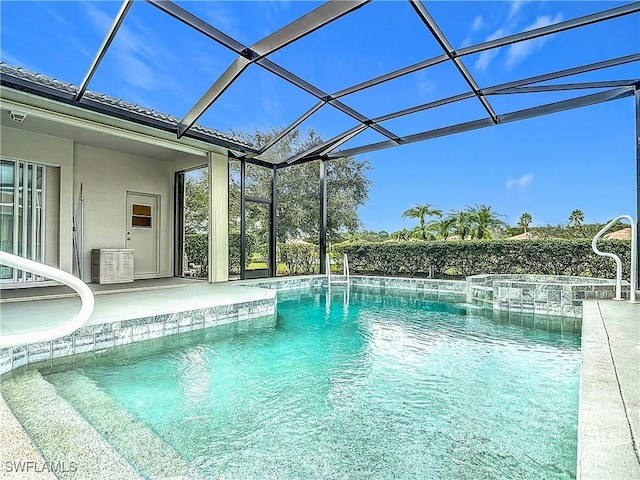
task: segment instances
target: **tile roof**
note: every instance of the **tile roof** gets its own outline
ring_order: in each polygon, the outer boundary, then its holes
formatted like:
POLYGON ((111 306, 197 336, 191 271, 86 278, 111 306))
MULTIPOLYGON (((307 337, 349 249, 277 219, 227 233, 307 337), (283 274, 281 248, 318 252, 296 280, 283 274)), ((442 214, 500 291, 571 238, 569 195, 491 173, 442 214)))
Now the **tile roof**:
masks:
MULTIPOLYGON (((107 114, 131 120, 149 124, 175 132, 180 121, 177 117, 147 108, 96 92, 86 91, 80 102, 73 100, 79 88, 70 83, 66 83, 39 73, 35 73, 22 68, 13 66, 0 61, 0 78, 3 85, 7 84, 14 87, 18 84, 31 92, 42 94, 51 98, 61 100, 67 103, 71 100, 80 107, 86 107, 91 105, 98 110, 104 109, 107 114)), ((216 144, 221 143, 244 147, 250 151, 254 151, 255 147, 244 139, 223 133, 217 130, 199 125, 193 125, 190 130, 195 137, 216 144)))

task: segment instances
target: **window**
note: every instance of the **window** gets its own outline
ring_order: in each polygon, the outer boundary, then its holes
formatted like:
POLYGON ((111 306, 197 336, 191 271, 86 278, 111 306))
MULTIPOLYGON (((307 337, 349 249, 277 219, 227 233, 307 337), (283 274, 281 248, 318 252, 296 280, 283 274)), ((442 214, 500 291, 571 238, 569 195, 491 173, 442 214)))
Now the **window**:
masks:
POLYGON ((131 227, 144 228, 152 228, 152 207, 149 205, 133 204, 132 208, 131 227))

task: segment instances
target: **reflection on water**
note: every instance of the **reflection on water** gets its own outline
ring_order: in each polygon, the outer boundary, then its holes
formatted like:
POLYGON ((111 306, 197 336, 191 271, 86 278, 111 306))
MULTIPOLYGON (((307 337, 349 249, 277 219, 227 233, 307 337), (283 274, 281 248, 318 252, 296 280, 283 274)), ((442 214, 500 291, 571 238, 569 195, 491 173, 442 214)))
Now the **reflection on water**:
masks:
MULTIPOLYGON (((437 303, 431 295, 412 291, 381 295, 354 288, 336 287, 278 293, 278 323, 250 321, 122 347, 66 368, 84 376, 152 430, 208 478, 575 478, 577 430, 577 406, 580 360, 580 337, 572 330, 554 328, 556 319, 541 320, 500 316, 462 303, 437 303)), ((55 386, 56 375, 48 377, 55 386)))

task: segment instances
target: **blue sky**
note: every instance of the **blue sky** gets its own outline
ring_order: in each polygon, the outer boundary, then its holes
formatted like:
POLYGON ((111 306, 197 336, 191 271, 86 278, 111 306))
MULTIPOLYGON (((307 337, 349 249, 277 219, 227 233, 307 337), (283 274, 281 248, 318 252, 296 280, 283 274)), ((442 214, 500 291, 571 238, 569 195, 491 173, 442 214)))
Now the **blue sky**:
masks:
MULTIPOLYGON (((360 210, 365 229, 393 231, 414 226, 414 221, 400 219, 403 211, 417 203, 428 203, 445 211, 477 204, 489 205, 514 225, 523 211, 532 214, 534 226, 565 222, 573 209, 582 209, 587 222, 603 222, 622 213, 635 214, 635 109, 633 97, 598 105, 366 154, 372 166, 370 202, 360 210)), ((182 117, 235 58, 234 53, 193 31, 144 2, 135 2, 89 89, 182 117)), ((375 1, 269 56, 272 60, 329 93, 443 53, 406 1, 375 1)), ((121 2, 22 2, 0 1, 0 54, 2 61, 79 85, 121 2)), ((640 13, 602 23, 470 56, 463 60, 480 87, 640 52, 640 13)), ((570 1, 426 2, 426 6, 451 44, 457 48, 611 8, 628 2, 570 1)), ((314 98, 256 66, 251 66, 197 122, 222 131, 264 129, 285 126, 317 102, 314 98)), ((316 2, 214 2, 194 1, 177 3, 248 46, 320 5, 316 2)), ((468 86, 449 63, 412 74, 341 99, 370 118, 466 91, 468 86)), ((400 136, 486 117, 476 98, 387 122, 382 125, 400 136)), ((565 99, 575 94, 565 93, 493 96, 488 99, 498 114, 565 99)), ((325 107, 301 126, 314 129, 327 139, 356 125, 353 120, 331 107, 325 107)), ((554 83, 640 78, 639 62, 559 80, 554 83)), ((383 140, 377 132, 367 131, 343 146, 347 148, 383 140)))

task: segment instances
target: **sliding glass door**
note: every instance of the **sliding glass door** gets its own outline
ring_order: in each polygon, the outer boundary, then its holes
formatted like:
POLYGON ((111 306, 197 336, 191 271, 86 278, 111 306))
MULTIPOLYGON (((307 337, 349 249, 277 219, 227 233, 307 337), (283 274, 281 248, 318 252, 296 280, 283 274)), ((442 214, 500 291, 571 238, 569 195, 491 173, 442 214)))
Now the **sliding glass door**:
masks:
MULTIPOLYGON (((46 167, 39 164, 17 160, 0 159, 0 249, 7 252, 40 262, 44 262, 44 220, 46 173, 46 167)), ((42 278, 29 272, 22 271, 4 266, 0 266, 0 279, 3 283, 40 281, 42 278)))

